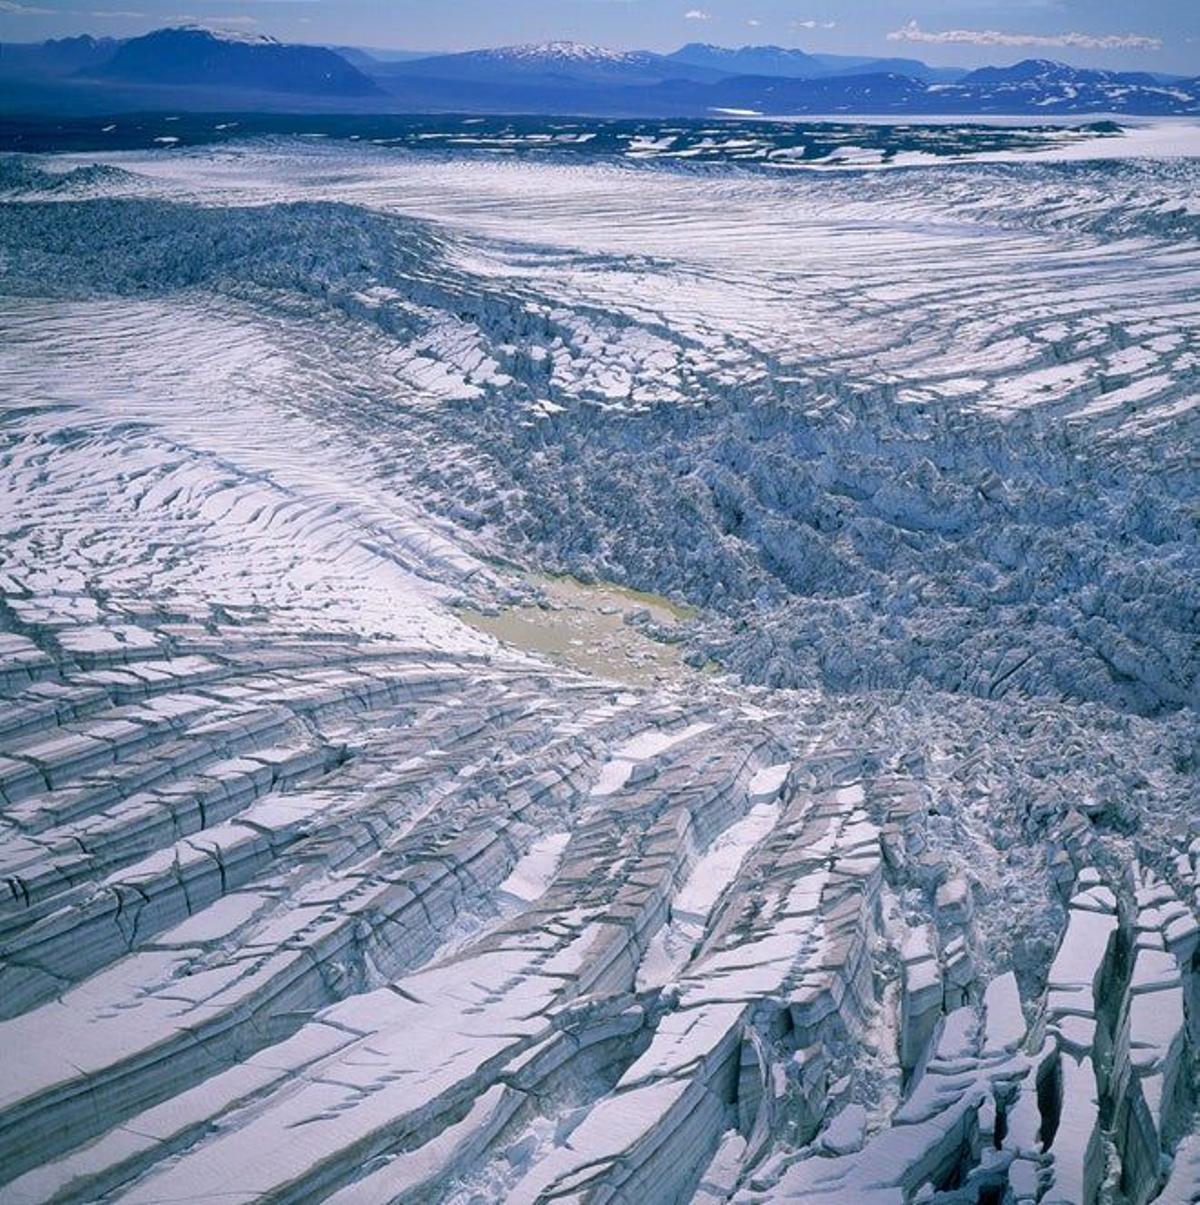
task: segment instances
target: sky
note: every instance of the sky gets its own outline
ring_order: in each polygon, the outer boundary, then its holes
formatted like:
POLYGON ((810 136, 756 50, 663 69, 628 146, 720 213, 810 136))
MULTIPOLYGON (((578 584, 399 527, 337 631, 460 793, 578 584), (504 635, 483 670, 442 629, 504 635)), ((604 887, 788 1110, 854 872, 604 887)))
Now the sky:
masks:
POLYGON ((772 43, 816 52, 917 57, 934 64, 972 66, 1045 56, 1081 65, 1200 74, 1200 0, 909 0, 510 0, 0 0, 0 41, 30 41, 85 32, 127 37, 169 24, 195 23, 266 33, 283 40, 436 51, 566 38, 622 48, 670 50, 690 40, 732 45, 772 43))

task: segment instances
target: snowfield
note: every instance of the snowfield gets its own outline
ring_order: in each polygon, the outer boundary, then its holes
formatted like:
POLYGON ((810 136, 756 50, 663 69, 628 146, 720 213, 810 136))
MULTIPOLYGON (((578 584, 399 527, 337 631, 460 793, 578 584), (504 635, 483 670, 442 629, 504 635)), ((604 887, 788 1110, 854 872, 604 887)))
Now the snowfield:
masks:
POLYGON ((302 140, 258 139, 211 148, 0 161, 0 1202, 487 1202, 1137 1205, 1200 1200, 1200 1152, 1194 1122, 1200 1034, 1200 732, 1200 159, 1022 160, 775 174, 730 166, 489 158, 302 140))

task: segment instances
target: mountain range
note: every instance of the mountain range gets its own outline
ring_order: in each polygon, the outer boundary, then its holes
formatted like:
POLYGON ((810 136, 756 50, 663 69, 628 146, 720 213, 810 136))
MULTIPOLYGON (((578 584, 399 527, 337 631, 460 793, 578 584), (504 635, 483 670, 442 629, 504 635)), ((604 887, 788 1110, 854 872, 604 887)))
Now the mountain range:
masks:
POLYGON ((670 54, 613 50, 571 41, 432 55, 283 43, 267 36, 222 32, 191 26, 165 29, 127 40, 78 37, 31 44, 0 44, 0 102, 12 112, 152 110, 166 107, 365 112, 474 112, 627 116, 700 116, 724 112, 756 114, 962 114, 1047 115, 1107 112, 1152 115, 1200 114, 1200 79, 1078 68, 1044 59, 971 71, 931 67, 917 60, 810 54, 802 50, 772 46, 721 47, 693 42, 670 54))

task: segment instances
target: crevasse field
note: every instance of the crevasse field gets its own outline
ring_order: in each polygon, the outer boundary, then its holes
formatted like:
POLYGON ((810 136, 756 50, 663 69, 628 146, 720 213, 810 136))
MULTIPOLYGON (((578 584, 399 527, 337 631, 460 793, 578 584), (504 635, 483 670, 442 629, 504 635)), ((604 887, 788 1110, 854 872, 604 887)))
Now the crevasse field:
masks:
POLYGON ((241 1202, 928 1205, 1180 1205, 1200 1199, 1200 1139, 1193 1134, 1200 1033, 1198 726, 1200 646, 1200 158, 1117 154, 1108 142, 868 170, 780 170, 602 154, 561 156, 263 137, 214 146, 0 160, 0 1202, 241 1202))

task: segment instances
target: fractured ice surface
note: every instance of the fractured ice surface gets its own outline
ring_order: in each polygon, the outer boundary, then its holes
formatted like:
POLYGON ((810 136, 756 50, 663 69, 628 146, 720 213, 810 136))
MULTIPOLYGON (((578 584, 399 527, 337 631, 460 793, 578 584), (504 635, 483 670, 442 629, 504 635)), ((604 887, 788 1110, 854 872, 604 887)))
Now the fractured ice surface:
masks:
POLYGON ((1193 1117, 1200 1018, 1196 749, 1198 560, 1194 514, 1200 317, 1194 162, 953 167, 785 181, 741 171, 522 165, 249 142, 213 151, 133 156, 65 191, 30 163, 0 175, 0 675, 0 1203, 221 1201, 721 1203, 1125 1205, 1196 1200, 1200 1178, 1193 1117))

